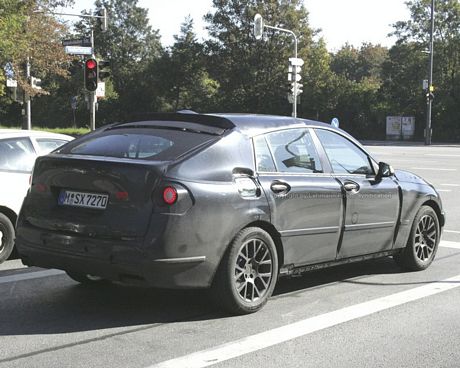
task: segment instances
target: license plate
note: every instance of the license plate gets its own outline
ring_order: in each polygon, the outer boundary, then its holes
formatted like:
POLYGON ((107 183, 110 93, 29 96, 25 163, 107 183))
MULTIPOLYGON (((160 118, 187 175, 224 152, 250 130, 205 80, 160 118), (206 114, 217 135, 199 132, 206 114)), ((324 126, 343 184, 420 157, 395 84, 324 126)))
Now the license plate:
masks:
POLYGON ((108 199, 108 195, 104 194, 92 193, 81 192, 65 190, 61 190, 58 200, 59 205, 79 207, 100 209, 104 209, 107 207, 108 199))

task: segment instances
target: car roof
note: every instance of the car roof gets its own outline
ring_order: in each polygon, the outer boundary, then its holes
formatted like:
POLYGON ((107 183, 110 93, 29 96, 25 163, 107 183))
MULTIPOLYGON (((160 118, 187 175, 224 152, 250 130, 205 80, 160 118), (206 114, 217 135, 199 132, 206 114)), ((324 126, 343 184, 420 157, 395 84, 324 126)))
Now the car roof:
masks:
POLYGON ((328 124, 311 120, 286 116, 240 113, 221 113, 199 114, 188 110, 184 110, 176 113, 149 113, 137 114, 136 118, 128 120, 131 122, 117 123, 106 129, 113 129, 127 127, 155 126, 160 127, 173 127, 177 128, 190 129, 207 133, 221 135, 228 130, 236 130, 245 135, 250 137, 271 131, 296 127, 304 127, 308 126, 321 127, 346 133, 328 124))
POLYGON ((339 131, 340 130, 328 124, 312 120, 299 118, 295 118, 287 116, 267 115, 263 114, 221 113, 214 113, 208 115, 216 116, 227 119, 233 123, 236 128, 244 134, 251 136, 257 135, 265 132, 287 128, 311 126, 316 127, 324 127, 330 129, 339 131))
POLYGON ((60 139, 68 141, 74 139, 73 137, 68 135, 62 134, 43 131, 30 130, 10 129, 0 129, 0 139, 9 138, 25 137, 48 138, 60 139))

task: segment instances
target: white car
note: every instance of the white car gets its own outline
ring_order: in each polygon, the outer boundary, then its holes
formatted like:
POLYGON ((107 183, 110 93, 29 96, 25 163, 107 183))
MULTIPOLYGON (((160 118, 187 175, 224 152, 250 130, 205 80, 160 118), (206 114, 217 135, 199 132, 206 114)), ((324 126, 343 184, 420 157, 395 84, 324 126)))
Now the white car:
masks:
POLYGON ((36 157, 46 154, 61 146, 74 138, 70 136, 46 132, 36 131, 4 129, 0 129, 0 263, 6 260, 13 250, 15 233, 14 226, 16 219, 29 186, 30 177, 36 157))

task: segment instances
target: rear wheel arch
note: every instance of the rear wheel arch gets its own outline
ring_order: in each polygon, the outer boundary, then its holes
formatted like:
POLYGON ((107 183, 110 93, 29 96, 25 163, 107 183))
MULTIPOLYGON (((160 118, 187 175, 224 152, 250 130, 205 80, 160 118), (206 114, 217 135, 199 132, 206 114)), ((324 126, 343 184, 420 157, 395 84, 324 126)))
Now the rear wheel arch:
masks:
POLYGON ((274 241, 277 251, 278 261, 278 265, 280 269, 284 264, 284 250, 280 234, 276 228, 270 223, 265 221, 255 221, 245 226, 245 228, 252 227, 257 227, 262 229, 268 233, 274 241))
POLYGON ((9 219, 13 225, 15 227, 17 219, 17 215, 14 211, 9 208, 4 206, 0 206, 0 213, 2 213, 9 218, 9 219))
POLYGON ((226 244, 220 257, 219 262, 215 268, 214 273, 211 279, 211 286, 216 276, 218 268, 219 269, 223 259, 235 237, 243 230, 247 228, 254 227, 260 228, 268 233, 272 239, 275 245, 277 251, 278 263, 278 273, 280 268, 284 265, 284 250, 280 234, 277 230, 271 223, 264 221, 258 221, 250 222, 245 226, 241 228, 236 231, 228 244, 226 244))
POLYGON ((219 265, 210 289, 212 299, 219 306, 233 314, 245 314, 255 312, 263 307, 271 296, 279 276, 278 253, 273 237, 268 232, 259 226, 249 226, 241 229, 231 241, 219 265))

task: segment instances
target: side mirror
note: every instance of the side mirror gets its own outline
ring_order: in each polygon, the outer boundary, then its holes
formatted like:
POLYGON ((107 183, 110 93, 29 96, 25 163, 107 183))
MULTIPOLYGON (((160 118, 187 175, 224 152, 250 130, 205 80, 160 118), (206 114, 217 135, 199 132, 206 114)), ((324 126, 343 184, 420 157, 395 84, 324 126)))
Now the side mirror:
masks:
POLYGON ((379 162, 379 169, 377 175, 378 178, 389 177, 393 176, 394 174, 394 170, 391 165, 388 164, 384 162, 379 162))

